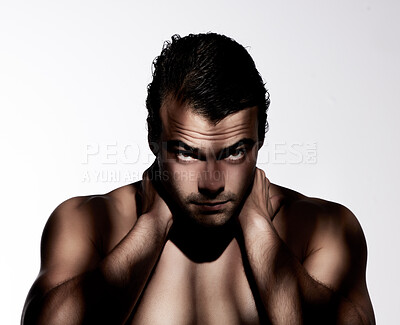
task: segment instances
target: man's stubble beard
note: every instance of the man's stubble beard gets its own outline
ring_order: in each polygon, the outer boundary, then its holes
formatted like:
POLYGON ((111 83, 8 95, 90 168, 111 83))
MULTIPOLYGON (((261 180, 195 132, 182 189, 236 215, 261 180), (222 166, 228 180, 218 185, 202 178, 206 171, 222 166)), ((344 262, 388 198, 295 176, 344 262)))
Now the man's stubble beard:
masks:
POLYGON ((183 221, 185 222, 189 221, 195 225, 202 227, 218 227, 223 226, 236 217, 240 211, 242 202, 245 196, 245 192, 238 195, 231 192, 224 192, 214 197, 210 197, 199 193, 191 193, 188 195, 184 195, 179 188, 175 187, 170 182, 165 182, 164 185, 174 205, 173 211, 175 222, 183 221), (210 211, 212 212, 201 211, 201 207, 193 202, 207 202, 212 201, 223 202, 228 201, 221 212, 210 211))

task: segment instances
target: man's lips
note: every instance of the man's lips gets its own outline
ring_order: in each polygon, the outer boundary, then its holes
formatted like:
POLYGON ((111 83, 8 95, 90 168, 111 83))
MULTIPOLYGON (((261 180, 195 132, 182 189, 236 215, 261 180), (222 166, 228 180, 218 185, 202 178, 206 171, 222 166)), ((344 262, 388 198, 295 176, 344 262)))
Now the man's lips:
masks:
POLYGON ((224 200, 226 201, 215 201, 197 202, 191 202, 194 204, 200 207, 201 210, 212 211, 220 210, 224 208, 227 202, 228 204, 229 200, 224 200))

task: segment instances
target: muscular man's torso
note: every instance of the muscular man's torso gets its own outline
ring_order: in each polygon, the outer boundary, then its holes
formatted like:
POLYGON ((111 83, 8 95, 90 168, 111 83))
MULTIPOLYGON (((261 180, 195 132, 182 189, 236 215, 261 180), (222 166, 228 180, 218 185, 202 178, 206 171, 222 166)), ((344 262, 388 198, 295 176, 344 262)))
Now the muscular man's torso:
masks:
MULTIPOLYGON (((161 324, 165 325, 170 324, 176 325, 183 324, 259 324, 260 320, 254 296, 246 274, 241 251, 237 240, 234 238, 219 257, 214 261, 198 263, 191 260, 172 242, 168 240, 165 245, 160 257, 136 307, 128 320, 127 324, 149 324, 154 325, 161 324)), ((284 204, 274 219, 273 223, 279 235, 299 261, 303 260, 310 248, 310 231, 316 221, 313 211, 313 206, 318 204, 296 192, 271 184, 272 193, 284 195, 284 204), (300 211, 295 216, 292 210, 300 211)), ((106 196, 104 208, 108 211, 99 219, 96 238, 99 251, 103 254, 107 255, 129 231, 136 221, 136 207, 135 200, 138 183, 117 189, 106 196)))

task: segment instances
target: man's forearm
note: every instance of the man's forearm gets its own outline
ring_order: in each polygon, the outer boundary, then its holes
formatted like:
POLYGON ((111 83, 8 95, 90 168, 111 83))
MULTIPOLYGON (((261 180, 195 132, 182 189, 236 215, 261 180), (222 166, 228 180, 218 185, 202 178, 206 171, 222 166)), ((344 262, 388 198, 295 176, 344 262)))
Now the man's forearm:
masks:
POLYGON ((273 324, 331 324, 368 324, 367 319, 361 310, 360 310, 349 301, 335 293, 325 286, 316 281, 309 275, 301 264, 294 256, 278 235, 270 222, 260 218, 255 222, 246 222, 242 223, 245 247, 251 268, 266 311, 273 324))
POLYGON ((42 297, 36 297, 28 306, 23 320, 23 324, 59 324, 102 323, 123 324, 130 314, 140 295, 157 260, 163 248, 172 220, 164 219, 149 215, 142 215, 131 230, 121 242, 103 259, 95 270, 82 274, 59 285, 48 292, 42 297))

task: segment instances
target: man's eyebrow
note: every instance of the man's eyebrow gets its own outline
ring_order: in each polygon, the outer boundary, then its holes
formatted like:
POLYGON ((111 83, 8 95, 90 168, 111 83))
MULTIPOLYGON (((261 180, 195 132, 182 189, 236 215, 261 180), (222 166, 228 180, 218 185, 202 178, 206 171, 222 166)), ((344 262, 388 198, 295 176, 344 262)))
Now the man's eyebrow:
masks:
MULTIPOLYGON (((171 140, 167 141, 167 150, 171 150, 174 147, 181 147, 188 151, 194 152, 198 152, 201 150, 198 148, 196 148, 189 145, 180 140, 171 140)), ((256 141, 250 138, 243 138, 232 145, 222 149, 220 150, 223 152, 235 150, 238 147, 243 145, 247 145, 251 147, 256 143, 256 141)))
POLYGON ((221 150, 222 151, 230 151, 234 150, 238 147, 242 146, 243 145, 247 145, 251 147, 256 143, 256 141, 250 138, 245 138, 243 139, 242 139, 230 146, 221 150))
POLYGON ((171 150, 174 147, 181 147, 188 151, 195 152, 199 151, 199 149, 197 148, 192 147, 180 140, 170 140, 168 141, 167 142, 167 150, 171 150))

